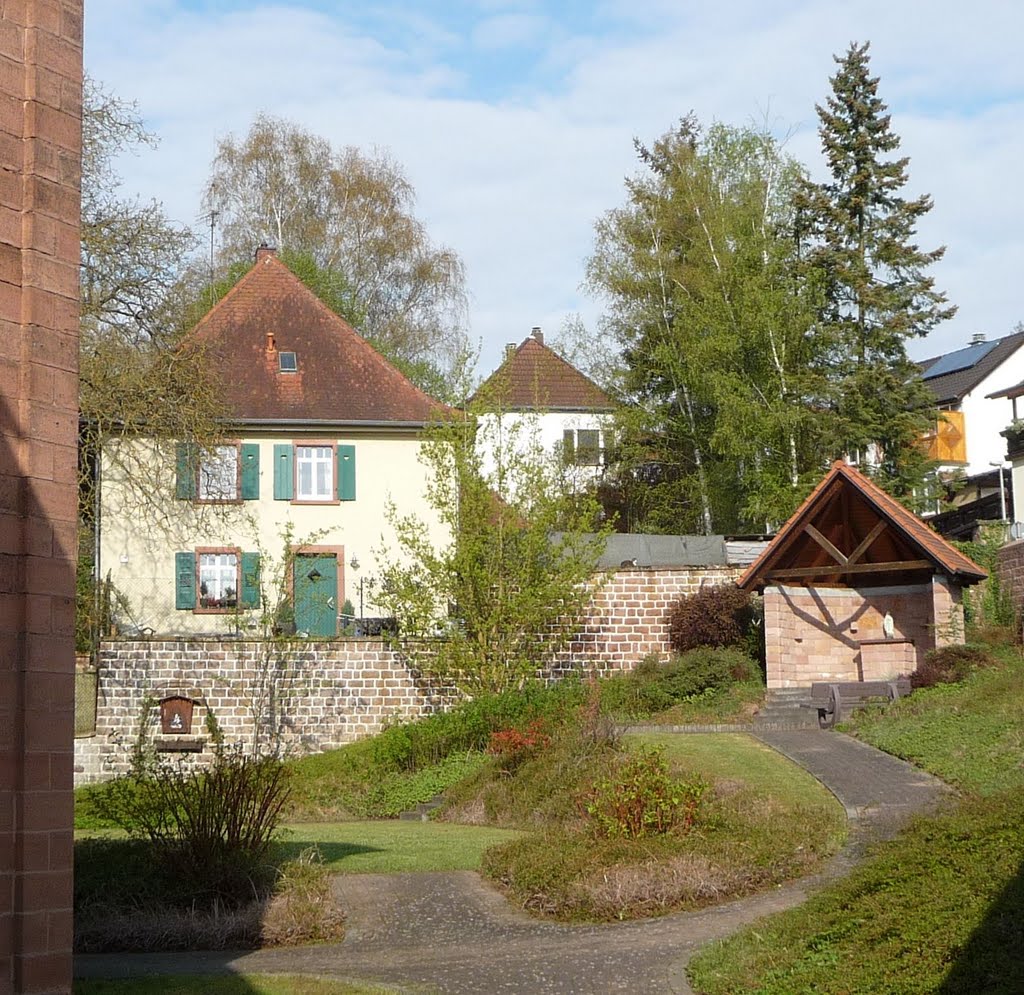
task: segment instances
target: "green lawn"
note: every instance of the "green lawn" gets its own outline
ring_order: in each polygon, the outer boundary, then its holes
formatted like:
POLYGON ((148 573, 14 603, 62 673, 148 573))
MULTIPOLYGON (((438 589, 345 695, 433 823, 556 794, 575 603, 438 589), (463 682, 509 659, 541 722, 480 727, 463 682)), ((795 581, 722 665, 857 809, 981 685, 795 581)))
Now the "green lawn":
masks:
POLYGON ((73 989, 74 995, 387 995, 396 989, 304 976, 248 975, 227 976, 165 976, 153 978, 76 980, 73 989))
POLYGON ((842 728, 881 749, 919 765, 964 792, 986 794, 1024 787, 1024 664, 1017 649, 1005 650, 999 667, 976 672, 964 685, 944 685, 922 690, 882 710, 864 710, 842 728))
POLYGON ((1016 648, 1002 651, 1000 666, 976 673, 965 682, 917 692, 893 707, 856 716, 847 726, 855 734, 948 779, 967 796, 941 816, 919 820, 844 879, 799 908, 768 919, 700 952, 688 965, 693 988, 707 995, 785 995, 810 991, 835 995, 931 995, 1018 994, 1024 990, 1024 757, 1021 722, 1024 717, 1024 662, 1016 648))
POLYGON ((479 869, 482 852, 490 846, 521 835, 513 830, 442 823, 390 820, 337 823, 294 824, 286 826, 282 846, 288 859, 312 845, 316 845, 328 867, 334 873, 392 873, 414 871, 474 870, 479 869))
POLYGON ((664 749, 667 760, 684 768, 698 770, 715 779, 741 779, 749 791, 758 796, 777 796, 791 806, 819 807, 841 813, 841 807, 832 794, 806 771, 784 758, 776 751, 745 734, 669 734, 645 733, 640 735, 625 737, 625 743, 635 742, 664 749))

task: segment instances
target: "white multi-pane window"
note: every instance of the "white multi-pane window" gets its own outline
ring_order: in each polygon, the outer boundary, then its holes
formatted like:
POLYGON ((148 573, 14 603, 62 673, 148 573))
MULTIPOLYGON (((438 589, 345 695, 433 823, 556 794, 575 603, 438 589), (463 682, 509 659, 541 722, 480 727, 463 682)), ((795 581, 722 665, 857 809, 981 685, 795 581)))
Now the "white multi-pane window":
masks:
POLYGON ((233 552, 212 552, 199 554, 199 605, 204 608, 222 608, 235 607, 237 603, 238 587, 238 554, 233 552))
POLYGON ((237 445, 222 445, 204 453, 199 462, 198 473, 198 495, 200 499, 212 501, 235 500, 239 497, 239 449, 237 445))
POLYGON ((601 432, 595 429, 565 429, 563 433, 563 457, 566 463, 584 466, 599 466, 602 458, 601 432))
POLYGON ((335 452, 333 446, 295 446, 296 470, 296 496, 298 500, 315 501, 326 501, 334 498, 334 472, 335 452))

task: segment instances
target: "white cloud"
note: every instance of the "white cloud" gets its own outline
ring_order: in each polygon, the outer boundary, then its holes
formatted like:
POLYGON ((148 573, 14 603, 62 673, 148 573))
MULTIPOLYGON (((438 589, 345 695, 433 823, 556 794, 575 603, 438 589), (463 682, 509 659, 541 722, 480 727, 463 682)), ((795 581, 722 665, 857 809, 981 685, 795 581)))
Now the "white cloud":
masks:
POLYGON ((1021 315, 1014 280, 1024 264, 1024 211, 1014 193, 1024 144, 1018 124, 1024 98, 1024 64, 1016 49, 1024 16, 1010 2, 863 2, 853 6, 796 0, 781 3, 681 4, 674 0, 619 0, 589 7, 585 22, 573 20, 575 5, 488 1, 444 9, 444 19, 420 5, 394 3, 375 10, 372 31, 333 9, 281 3, 231 10, 203 10, 166 0, 90 0, 86 10, 86 66, 124 97, 134 97, 163 141, 159 150, 122 163, 128 187, 163 200, 174 217, 193 221, 218 135, 244 132, 258 111, 283 114, 337 143, 388 147, 405 166, 418 193, 420 214, 434 237, 458 250, 466 260, 472 299, 473 335, 484 338, 484 371, 496 364, 504 341, 521 340, 535 323, 556 327, 566 313, 578 310, 593 324, 599 306, 578 293, 595 218, 623 199, 622 178, 635 170, 632 137, 650 141, 692 108, 701 119, 743 123, 766 115, 783 131, 796 130, 787 148, 821 174, 814 105, 826 97, 835 54, 853 40, 872 39, 872 67, 911 162, 908 196, 930 191, 937 206, 921 227, 921 246, 949 246, 933 276, 960 307, 960 315, 913 350, 920 356, 960 345, 974 331, 1005 335, 1021 315), (528 80, 501 76, 501 65, 520 51, 539 68, 528 80))

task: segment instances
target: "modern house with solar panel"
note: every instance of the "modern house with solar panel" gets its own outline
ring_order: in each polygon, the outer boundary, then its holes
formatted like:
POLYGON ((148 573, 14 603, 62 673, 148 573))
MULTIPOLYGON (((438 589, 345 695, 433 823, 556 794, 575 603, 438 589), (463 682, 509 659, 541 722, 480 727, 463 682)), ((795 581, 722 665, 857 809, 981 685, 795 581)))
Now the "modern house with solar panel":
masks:
POLYGON ((1005 458, 1005 441, 1000 434, 1012 418, 1010 406, 999 392, 1024 380, 1024 331, 987 342, 982 335, 976 335, 968 346, 920 363, 922 376, 943 416, 930 440, 929 456, 945 468, 961 467, 969 476, 990 471, 992 462, 1002 462, 1005 458))
POLYGON ((944 534, 957 538, 971 538, 978 521, 1011 518, 1012 490, 1010 471, 1002 469, 1006 459, 1006 439, 1001 434, 1013 417, 1006 390, 1024 381, 1024 331, 990 341, 977 334, 968 346, 920 363, 923 379, 940 411, 939 421, 928 438, 929 457, 938 462, 940 474, 949 475, 961 471, 956 493, 948 503, 936 507, 931 523, 944 534))

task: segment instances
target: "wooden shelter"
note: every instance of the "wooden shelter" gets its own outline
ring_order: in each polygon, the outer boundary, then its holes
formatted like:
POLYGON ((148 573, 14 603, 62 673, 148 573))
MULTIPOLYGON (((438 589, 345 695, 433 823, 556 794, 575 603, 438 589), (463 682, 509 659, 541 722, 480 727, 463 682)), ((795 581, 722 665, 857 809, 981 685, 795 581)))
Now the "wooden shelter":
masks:
POLYGON ((986 573, 865 476, 839 460, 737 583, 743 589, 764 591, 768 687, 802 686, 817 681, 878 680, 913 671, 929 648, 963 641, 962 588, 985 579, 986 573))

